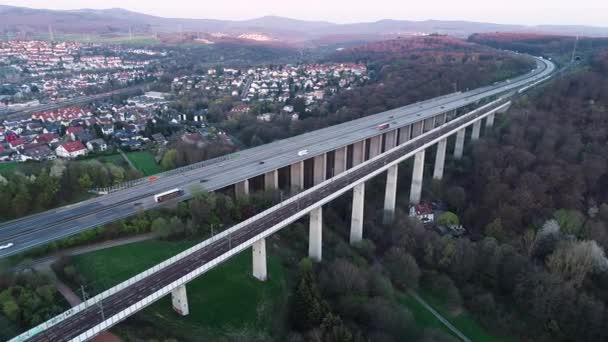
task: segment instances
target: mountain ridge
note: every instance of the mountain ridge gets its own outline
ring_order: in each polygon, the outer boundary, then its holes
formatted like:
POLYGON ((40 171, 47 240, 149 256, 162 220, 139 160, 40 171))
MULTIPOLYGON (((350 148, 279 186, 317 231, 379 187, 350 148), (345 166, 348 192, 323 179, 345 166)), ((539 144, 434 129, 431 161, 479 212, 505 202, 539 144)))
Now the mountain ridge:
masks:
POLYGON ((63 10, 38 9, 0 4, 0 33, 7 37, 12 34, 31 35, 48 33, 50 28, 57 34, 89 34, 110 35, 174 33, 188 32, 213 33, 220 33, 236 37, 249 34, 265 35, 280 41, 297 42, 321 41, 326 37, 336 38, 342 36, 349 39, 375 40, 412 35, 423 35, 433 33, 446 34, 464 38, 474 33, 499 32, 525 32, 558 35, 575 35, 601 37, 608 37, 608 27, 601 27, 578 25, 542 25, 532 26, 501 24, 456 20, 437 20, 431 19, 422 21, 387 19, 370 22, 339 24, 326 21, 303 20, 271 15, 244 20, 168 18, 141 13, 120 8, 63 10))

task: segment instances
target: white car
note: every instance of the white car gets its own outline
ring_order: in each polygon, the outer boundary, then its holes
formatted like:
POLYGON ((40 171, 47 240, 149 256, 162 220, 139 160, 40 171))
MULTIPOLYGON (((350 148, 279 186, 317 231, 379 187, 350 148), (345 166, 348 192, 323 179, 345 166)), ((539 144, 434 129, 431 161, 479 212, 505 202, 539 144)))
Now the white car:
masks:
POLYGON ((298 152, 298 156, 303 156, 308 154, 308 150, 302 150, 298 152))
POLYGON ((8 243, 3 245, 0 245, 0 250, 12 247, 14 244, 11 242, 8 243))

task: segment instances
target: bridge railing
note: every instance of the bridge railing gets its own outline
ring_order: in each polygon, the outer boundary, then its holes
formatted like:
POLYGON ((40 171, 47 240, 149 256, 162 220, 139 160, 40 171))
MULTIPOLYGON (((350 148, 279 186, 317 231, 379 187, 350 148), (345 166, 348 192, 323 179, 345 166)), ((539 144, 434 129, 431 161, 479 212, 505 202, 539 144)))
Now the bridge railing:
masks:
MULTIPOLYGON (((330 179, 296 195, 291 197, 277 205, 258 214, 196 245, 113 287, 95 296, 10 340, 20 342, 28 339, 81 311, 121 291, 139 281, 219 240, 228 238, 235 232, 250 224, 280 207, 297 201, 331 182, 339 178, 348 176, 367 164, 385 156, 385 154, 405 147, 411 144, 417 144, 430 135, 447 126, 456 124, 460 121, 479 117, 478 120, 511 103, 502 97, 494 101, 446 123, 434 129, 395 147, 390 150, 335 176, 330 179), (481 111, 488 111, 481 116, 481 111)), ((152 303, 168 293, 176 287, 184 283, 184 279, 190 280, 249 246, 244 243, 237 246, 230 251, 211 261, 204 266, 192 272, 149 296, 125 310, 98 325, 94 330, 103 330, 128 316, 132 313, 152 303)), ((256 241, 275 232, 267 230, 261 234, 251 239, 247 243, 256 241)), ((477 120, 472 120, 457 129, 459 130, 472 124, 477 120)), ((436 141, 417 146, 417 150, 436 142, 436 141)), ((81 335, 83 339, 87 338, 92 329, 81 335)), ((445 135, 455 134, 455 130, 445 135)), ((409 152, 408 156, 413 155, 409 152)))
MULTIPOLYGON (((379 158, 381 158, 387 153, 399 148, 404 148, 410 145, 417 144, 423 139, 427 138, 429 134, 433 133, 443 128, 447 125, 453 125, 460 121, 468 118, 479 111, 490 110, 504 104, 504 100, 500 99, 483 106, 467 114, 461 116, 417 137, 403 143, 384 153, 339 174, 330 179, 300 193, 288 198, 277 205, 250 218, 245 220, 234 226, 194 246, 189 248, 178 254, 126 280, 95 296, 90 298, 78 305, 14 338, 10 341, 24 341, 32 337, 79 312, 113 295, 138 282, 174 263, 220 240, 229 238, 235 232, 269 214, 269 212, 288 204, 297 201, 324 186, 329 182, 347 176, 379 158)), ((133 306, 133 308, 138 310, 161 297, 160 293, 154 300, 150 301, 146 300, 133 306)), ((212 261, 201 268, 201 272, 208 269, 218 263, 212 261)), ((232 253, 226 253, 227 256, 222 261, 234 254, 232 253)), ((260 237, 256 236, 256 242, 260 237)), ((162 296, 167 295, 163 291, 162 296)), ((114 315, 120 317, 122 315, 114 315)))

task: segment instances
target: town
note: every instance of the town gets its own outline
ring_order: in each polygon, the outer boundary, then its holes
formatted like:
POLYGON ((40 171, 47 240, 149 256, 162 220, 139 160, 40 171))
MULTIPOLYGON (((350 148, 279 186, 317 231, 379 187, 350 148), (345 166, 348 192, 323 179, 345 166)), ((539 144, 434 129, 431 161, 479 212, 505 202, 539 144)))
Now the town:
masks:
MULTIPOLYGON (((212 140, 220 138, 223 143, 233 144, 224 131, 209 126, 206 110, 193 113, 176 110, 172 102, 192 92, 203 95, 211 100, 231 97, 233 106, 224 113, 226 120, 253 114, 259 122, 270 122, 276 115, 285 114, 296 122, 303 112, 309 112, 333 94, 366 84, 368 80, 366 65, 353 63, 328 63, 322 64, 276 65, 241 68, 215 67, 207 69, 204 73, 173 77, 169 92, 150 91, 118 101, 94 101, 87 105, 66 107, 33 113, 29 116, 13 120, 3 120, 0 126, 0 161, 8 162, 44 161, 59 158, 71 159, 119 149, 133 151, 164 144, 169 140, 212 140), (146 129, 147 126, 156 124, 159 120, 167 123, 178 136, 170 137, 146 129), (252 113, 251 107, 260 103, 272 103, 280 111, 252 113)), ((98 91, 108 84, 118 87, 158 80, 164 73, 146 68, 153 61, 146 59, 130 62, 119 57, 84 56, 74 57, 75 55, 94 48, 112 51, 116 54, 135 54, 154 58, 167 53, 153 50, 109 48, 98 45, 83 45, 76 43, 50 43, 38 41, 12 41, 0 44, 0 60, 21 72, 27 71, 30 78, 28 82, 20 85, 3 84, 5 95, 1 95, 0 111, 40 104, 40 98, 60 100, 90 93, 92 88, 98 91), (77 74, 59 77, 53 74, 60 70, 78 70, 77 74), (9 89, 16 89, 11 95, 7 95, 9 89), (42 94, 34 101, 35 95, 42 94)))

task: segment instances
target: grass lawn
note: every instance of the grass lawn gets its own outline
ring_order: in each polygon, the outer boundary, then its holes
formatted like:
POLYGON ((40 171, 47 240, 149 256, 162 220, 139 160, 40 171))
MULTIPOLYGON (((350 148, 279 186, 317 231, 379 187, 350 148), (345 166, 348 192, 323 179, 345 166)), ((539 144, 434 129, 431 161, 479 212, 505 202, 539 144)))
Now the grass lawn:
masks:
POLYGON ((16 162, 4 162, 0 163, 0 171, 9 171, 13 170, 17 167, 18 163, 16 162))
MULTIPOLYGON (((277 317, 285 317, 278 312, 285 310, 285 300, 287 288, 285 277, 286 271, 277 258, 268 255, 268 280, 264 282, 258 281, 251 276, 251 250, 247 250, 186 285, 190 312, 189 316, 181 317, 172 310, 171 297, 167 296, 139 313, 137 318, 153 325, 157 328, 162 327, 164 332, 178 336, 187 340, 199 336, 225 333, 234 330, 251 329, 255 331, 270 331, 281 325, 277 317)), ((78 270, 88 279, 96 279, 91 283, 91 287, 97 287, 97 291, 110 285, 118 283, 137 273, 190 246, 193 242, 167 242, 151 240, 112 248, 74 257, 78 270)))
POLYGON ((141 152, 131 152, 127 153, 127 156, 132 163, 133 163, 135 167, 147 176, 155 174, 160 173, 162 170, 155 160, 152 154, 148 152, 143 151, 141 152))
POLYGON ((416 327, 420 329, 420 332, 425 329, 428 328, 434 329, 442 331, 447 334, 456 337, 449 329, 438 320, 425 308, 412 297, 406 293, 399 293, 396 297, 397 302, 405 306, 411 312, 416 323, 416 327))
POLYGON ((438 298, 433 297, 433 295, 424 291, 420 291, 419 295, 431 305, 436 310, 447 319, 459 330, 473 341, 488 342, 517 342, 516 338, 504 336, 499 336, 491 334, 479 324, 476 321, 464 308, 461 313, 455 314, 450 313, 441 302, 438 298))

